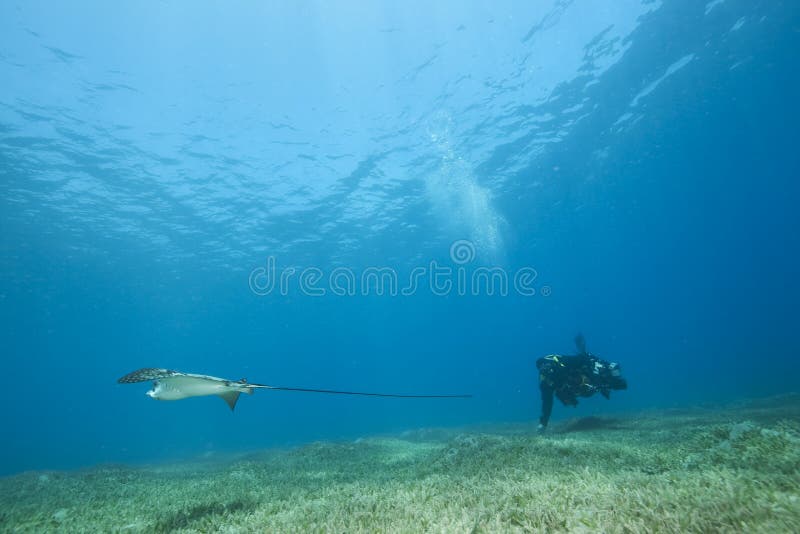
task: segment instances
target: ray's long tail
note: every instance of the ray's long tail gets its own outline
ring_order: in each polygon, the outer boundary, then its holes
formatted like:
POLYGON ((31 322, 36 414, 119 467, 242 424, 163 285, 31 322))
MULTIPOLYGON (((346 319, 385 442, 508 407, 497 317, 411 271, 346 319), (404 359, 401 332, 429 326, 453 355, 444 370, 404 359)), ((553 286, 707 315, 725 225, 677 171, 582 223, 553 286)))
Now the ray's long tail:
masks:
POLYGON ((380 397, 405 398, 471 398, 472 394, 435 394, 415 395, 401 394, 366 392, 347 391, 309 388, 275 386, 259 384, 248 384, 249 387, 276 390, 320 393, 329 394, 350 395, 380 397))

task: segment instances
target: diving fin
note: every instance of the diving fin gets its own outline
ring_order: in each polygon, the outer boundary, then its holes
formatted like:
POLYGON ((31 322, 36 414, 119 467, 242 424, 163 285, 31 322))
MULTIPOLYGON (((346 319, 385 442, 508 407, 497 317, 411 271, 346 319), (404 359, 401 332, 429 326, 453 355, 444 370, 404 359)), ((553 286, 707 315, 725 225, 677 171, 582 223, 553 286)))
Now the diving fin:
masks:
POLYGON ((575 342, 577 350, 579 355, 584 355, 588 354, 586 350, 586 346, 585 339, 582 333, 578 333, 575 338, 575 342))

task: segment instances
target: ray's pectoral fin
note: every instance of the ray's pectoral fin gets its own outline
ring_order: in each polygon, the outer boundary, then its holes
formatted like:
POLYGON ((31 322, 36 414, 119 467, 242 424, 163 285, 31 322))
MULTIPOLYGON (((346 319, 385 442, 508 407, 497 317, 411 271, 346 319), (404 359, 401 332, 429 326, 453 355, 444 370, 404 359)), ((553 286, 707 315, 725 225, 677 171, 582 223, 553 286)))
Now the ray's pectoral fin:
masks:
POLYGON ((222 398, 228 405, 232 411, 234 410, 240 395, 240 391, 226 391, 228 392, 220 393, 218 396, 222 398))
POLYGON ((180 372, 159 368, 142 368, 126 375, 118 379, 117 382, 123 384, 130 383, 134 383, 154 380, 176 376, 181 374, 180 372))
MULTIPOLYGON (((253 394, 254 388, 252 387, 241 387, 243 388, 232 389, 218 394, 228 405, 232 411, 234 410, 239 398, 241 393, 253 394)), ((238 382, 234 384, 243 384, 246 382, 238 382)), ((232 385, 230 382, 228 385, 232 385)))

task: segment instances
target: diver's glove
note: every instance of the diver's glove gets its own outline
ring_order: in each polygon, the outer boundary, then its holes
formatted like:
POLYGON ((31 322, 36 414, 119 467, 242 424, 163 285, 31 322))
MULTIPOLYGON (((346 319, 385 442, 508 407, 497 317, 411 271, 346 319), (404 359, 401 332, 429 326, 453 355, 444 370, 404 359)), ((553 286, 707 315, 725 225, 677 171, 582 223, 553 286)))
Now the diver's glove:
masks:
POLYGON ((544 424, 540 423, 537 427, 537 432, 540 434, 544 433, 546 429, 546 427, 544 424))

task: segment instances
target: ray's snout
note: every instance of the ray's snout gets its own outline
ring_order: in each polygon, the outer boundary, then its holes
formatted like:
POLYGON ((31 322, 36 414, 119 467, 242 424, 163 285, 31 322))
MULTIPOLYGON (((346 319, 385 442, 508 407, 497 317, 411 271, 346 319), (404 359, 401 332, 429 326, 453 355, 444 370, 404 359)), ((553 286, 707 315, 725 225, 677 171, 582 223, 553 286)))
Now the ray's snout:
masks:
POLYGON ((148 390, 146 393, 146 395, 152 398, 157 399, 159 398, 158 395, 160 388, 160 384, 158 381, 154 381, 152 389, 148 390))

